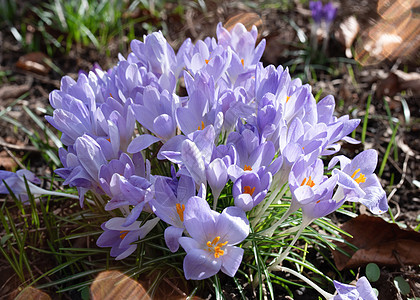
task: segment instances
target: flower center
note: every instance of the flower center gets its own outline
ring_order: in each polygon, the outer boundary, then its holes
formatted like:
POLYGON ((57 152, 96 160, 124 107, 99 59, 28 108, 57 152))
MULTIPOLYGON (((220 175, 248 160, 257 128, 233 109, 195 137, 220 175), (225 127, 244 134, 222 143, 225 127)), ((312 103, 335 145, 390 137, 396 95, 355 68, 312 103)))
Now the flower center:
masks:
POLYGON ((366 178, 364 174, 360 173, 360 174, 355 180, 355 177, 360 170, 360 168, 356 170, 355 170, 352 176, 350 177, 353 178, 358 184, 363 183, 366 181, 366 178))
POLYGON ((205 125, 203 121, 201 121, 201 126, 198 126, 198 130, 203 130, 205 127, 205 125))
POLYGON ((221 250, 221 247, 225 246, 228 242, 229 241, 221 242, 219 244, 220 236, 218 236, 214 238, 213 241, 208 241, 206 244, 208 248, 207 250, 214 253, 214 257, 217 258, 224 255, 225 250, 221 250))
POLYGON ((243 193, 246 193, 252 196, 255 190, 255 187, 251 188, 250 186, 244 186, 243 189, 243 193))
POLYGON ((119 236, 121 240, 125 238, 125 237, 128 233, 130 231, 120 231, 121 235, 119 236))
POLYGON ((211 59, 205 59, 205 63, 208 64, 210 60, 211 59))
POLYGON ((183 213, 184 215, 185 205, 183 204, 181 205, 180 203, 176 203, 176 210, 178 214, 181 221, 183 222, 184 221, 184 217, 183 213))
POLYGON ((241 59, 241 63, 244 68, 244 59, 241 59))
POLYGON ((243 171, 252 171, 252 167, 251 166, 245 165, 243 169, 245 170, 243 171))
POLYGON ((301 184, 301 186, 305 185, 305 184, 311 187, 312 187, 316 184, 312 181, 311 177, 310 175, 307 181, 307 178, 304 178, 301 184))
POLYGON ((291 97, 292 96, 287 96, 286 100, 286 104, 288 102, 291 97))

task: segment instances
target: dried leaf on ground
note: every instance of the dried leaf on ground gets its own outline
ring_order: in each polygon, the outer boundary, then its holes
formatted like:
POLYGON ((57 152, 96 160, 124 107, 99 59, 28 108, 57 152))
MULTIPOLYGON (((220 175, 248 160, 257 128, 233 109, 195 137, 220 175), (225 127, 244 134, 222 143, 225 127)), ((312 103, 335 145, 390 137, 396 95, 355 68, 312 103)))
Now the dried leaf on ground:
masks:
POLYGON ((231 17, 225 22, 224 26, 227 30, 231 31, 237 23, 241 23, 245 26, 247 30, 251 30, 252 26, 256 26, 258 30, 259 38, 261 34, 263 30, 262 31, 263 23, 261 17, 256 13, 250 12, 246 12, 244 13, 240 13, 231 17))
POLYGON ((334 259, 338 269, 351 268, 362 266, 368 263, 373 262, 379 265, 415 265, 420 264, 420 233, 413 231, 404 230, 399 228, 397 224, 392 224, 385 221, 379 217, 373 217, 365 215, 361 215, 343 224, 341 228, 353 236, 353 238, 345 237, 348 242, 359 248, 355 253, 349 245, 338 243, 336 245, 351 255, 351 258, 337 250, 333 251, 334 259))
POLYGON ((41 52, 34 52, 21 56, 16 64, 17 67, 24 70, 36 73, 43 75, 45 75, 49 73, 51 69, 45 61, 49 59, 48 56, 41 52))
POLYGON ((119 299, 142 299, 146 300, 151 299, 148 295, 146 291, 141 284, 132 279, 118 271, 104 271, 99 274, 94 281, 91 287, 91 298, 94 300, 119 299))
POLYGON ((32 287, 27 287, 16 296, 15 300, 25 300, 29 299, 34 300, 51 300, 50 296, 44 292, 32 287))
POLYGON ((390 72, 389 76, 379 82, 376 92, 377 97, 387 96, 391 97, 400 92, 404 90, 411 90, 414 96, 420 96, 420 74, 416 72, 407 73, 400 70, 395 70, 397 71, 390 72))

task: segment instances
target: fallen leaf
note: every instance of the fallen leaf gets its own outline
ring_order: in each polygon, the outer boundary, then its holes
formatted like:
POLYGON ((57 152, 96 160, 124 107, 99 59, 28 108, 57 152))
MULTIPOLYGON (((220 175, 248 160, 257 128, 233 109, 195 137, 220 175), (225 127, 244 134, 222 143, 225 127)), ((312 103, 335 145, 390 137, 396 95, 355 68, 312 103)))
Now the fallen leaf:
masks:
POLYGON ((353 239, 345 235, 344 239, 358 248, 355 252, 351 247, 343 243, 337 243, 337 246, 351 255, 351 258, 337 250, 333 250, 334 260, 338 269, 342 270, 345 268, 353 268, 366 265, 368 263, 375 263, 379 265, 415 265, 420 264, 420 233, 413 231, 404 230, 399 228, 397 224, 392 224, 385 221, 379 217, 373 217, 366 215, 361 215, 343 224, 341 228, 353 236, 353 239))
POLYGON ((241 23, 245 26, 248 31, 252 29, 252 26, 256 26, 258 31, 258 39, 263 31, 262 28, 263 27, 263 23, 261 17, 256 13, 250 12, 246 12, 244 13, 240 13, 231 17, 225 22, 224 27, 229 31, 231 31, 235 25, 235 24, 240 23, 241 23))
POLYGON ((363 32, 361 37, 357 42, 355 48, 355 59, 364 66, 376 64, 385 59, 392 59, 401 58, 405 61, 416 55, 420 45, 420 20, 417 16, 416 10, 420 3, 420 1, 408 0, 403 1, 393 0, 379 0, 377 6, 377 13, 381 18, 372 26, 368 28, 363 32))
POLYGON ((49 59, 44 53, 40 52, 34 52, 21 56, 16 64, 17 67, 21 69, 36 73, 43 75, 44 75, 48 74, 51 69, 45 61, 49 59))
POLYGON ((32 287, 28 287, 24 289, 13 299, 18 300, 25 300, 29 299, 34 300, 51 300, 50 296, 44 292, 32 287))
POLYGON ((94 281, 90 289, 91 291, 91 296, 93 300, 130 299, 138 299, 149 300, 151 299, 141 284, 118 271, 104 271, 99 274, 94 281))
POLYGON ((384 79, 379 82, 377 87, 376 94, 378 98, 382 98, 384 96, 389 96, 391 97, 400 92, 404 90, 411 90, 414 96, 420 96, 420 73, 415 72, 407 73, 400 70, 396 70, 389 73, 388 77, 384 79))
POLYGON ((337 30, 334 34, 336 39, 346 48, 345 53, 348 58, 352 58, 351 47, 356 37, 359 32, 360 28, 359 24, 357 20, 354 16, 350 16, 342 22, 339 26, 337 30))

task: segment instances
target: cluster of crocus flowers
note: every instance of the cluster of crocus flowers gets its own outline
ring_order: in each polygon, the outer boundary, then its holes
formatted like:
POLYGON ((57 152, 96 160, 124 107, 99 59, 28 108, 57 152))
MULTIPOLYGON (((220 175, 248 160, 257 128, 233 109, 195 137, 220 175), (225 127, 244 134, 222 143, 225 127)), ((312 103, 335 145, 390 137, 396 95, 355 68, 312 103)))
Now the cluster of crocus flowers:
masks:
POLYGON ((60 90, 53 91, 49 97, 55 113, 46 119, 62 133, 61 140, 65 146, 58 151, 63 167, 55 171, 65 180, 64 184, 77 188, 81 205, 92 196, 101 200, 104 209, 118 215, 102 225, 103 232, 96 244, 101 247, 112 247, 111 255, 119 259, 125 258, 136 249, 134 242, 146 236, 159 221, 165 223, 164 238, 169 250, 175 253, 181 247, 185 250, 184 271, 187 279, 205 279, 221 271, 233 277, 240 266, 244 252, 241 244, 249 234, 251 226, 261 221, 281 198, 279 189, 286 186, 292 197, 288 214, 302 208, 304 226, 336 210, 346 201, 363 202, 374 214, 388 210, 385 194, 373 172, 377 161, 377 151, 369 150, 360 153, 353 161, 343 156, 334 156, 329 165, 330 169, 340 161, 340 169, 335 168, 329 176, 324 175, 324 162, 318 157, 333 155, 340 150, 340 141, 359 143, 348 136, 361 122, 345 116, 338 118, 334 115, 335 100, 331 95, 316 102, 309 85, 291 77, 287 68, 263 65, 260 61, 266 41, 257 42, 257 31, 255 26, 249 31, 239 22, 229 32, 220 23, 217 27, 217 39, 208 37, 193 44, 188 38, 176 53, 160 32, 149 34, 141 41, 131 41, 131 53, 126 57, 120 55, 118 65, 105 72, 97 67, 87 75, 82 73, 76 81, 67 76, 63 77, 60 90), (186 96, 181 96, 177 90, 181 83, 185 84, 186 96))

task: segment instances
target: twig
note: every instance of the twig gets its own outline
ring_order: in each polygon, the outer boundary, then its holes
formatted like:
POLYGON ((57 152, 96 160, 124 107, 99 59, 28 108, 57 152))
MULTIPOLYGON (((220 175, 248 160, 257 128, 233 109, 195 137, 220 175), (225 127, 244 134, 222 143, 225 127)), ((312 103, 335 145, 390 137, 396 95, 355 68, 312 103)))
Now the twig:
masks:
POLYGON ((28 145, 26 146, 21 146, 8 143, 1 139, 0 140, 0 146, 10 148, 8 149, 23 151, 40 152, 41 152, 40 150, 33 146, 28 145))
POLYGON ((21 169, 26 169, 24 165, 20 162, 8 148, 8 147, 3 146, 3 148, 7 153, 14 161, 21 169))

